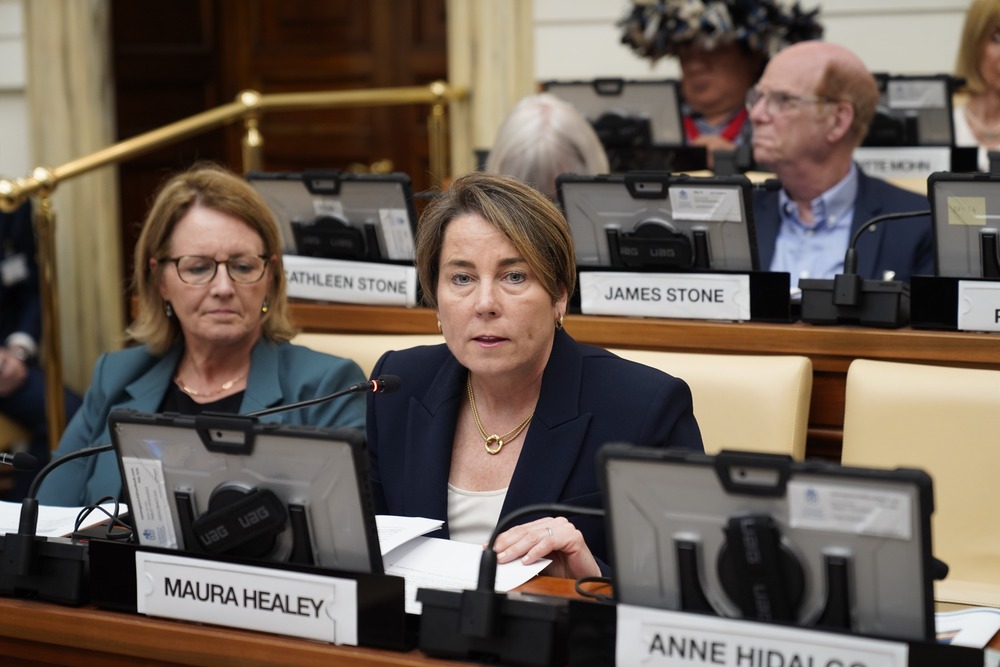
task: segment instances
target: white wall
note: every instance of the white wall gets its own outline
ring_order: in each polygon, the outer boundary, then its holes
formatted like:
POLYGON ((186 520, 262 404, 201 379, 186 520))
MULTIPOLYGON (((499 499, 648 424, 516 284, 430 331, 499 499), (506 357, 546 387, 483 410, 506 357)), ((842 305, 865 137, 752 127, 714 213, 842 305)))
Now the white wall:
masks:
POLYGON ((26 80, 25 73, 24 24, 21 0, 0 0, 0 177, 17 177, 26 175, 31 167, 28 118, 25 86, 26 80))
MULTIPOLYGON (((856 52, 872 70, 894 74, 928 74, 952 71, 965 10, 970 0, 800 0, 806 10, 821 5, 820 19, 826 30, 825 39, 845 46, 856 52)), ((614 24, 627 13, 632 4, 623 0, 535 0, 535 72, 537 81, 583 79, 600 77, 645 78, 674 78, 679 75, 675 59, 663 59, 654 66, 620 43, 621 29, 614 24)))

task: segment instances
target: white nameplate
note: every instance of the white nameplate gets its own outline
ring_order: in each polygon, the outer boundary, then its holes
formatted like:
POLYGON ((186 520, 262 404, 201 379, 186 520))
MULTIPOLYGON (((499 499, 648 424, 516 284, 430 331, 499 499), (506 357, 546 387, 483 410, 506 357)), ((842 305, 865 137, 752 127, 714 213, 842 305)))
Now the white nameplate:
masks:
POLYGON ((957 329, 963 331, 1000 332, 1000 281, 960 281, 958 283, 958 308, 957 329))
POLYGON ((617 630, 616 665, 664 666, 720 665, 754 667, 784 666, 819 667, 907 667, 908 647, 904 642, 891 642, 775 625, 662 610, 619 604, 617 608, 617 630))
POLYGON ((338 644, 357 645, 357 582, 347 579, 137 551, 136 556, 137 610, 141 614, 276 633, 338 644))
POLYGON ((283 259, 290 297, 347 303, 405 306, 412 307, 416 305, 417 284, 416 269, 412 266, 397 265, 325 259, 294 255, 284 255, 283 259))
POLYGON ((854 150, 854 159, 867 175, 885 178, 925 177, 936 171, 951 171, 951 148, 946 146, 940 147, 933 146, 929 147, 859 147, 854 150))
POLYGON ((750 280, 747 274, 655 273, 624 273, 593 271, 584 271, 580 275, 581 310, 585 314, 720 320, 750 320, 750 280))

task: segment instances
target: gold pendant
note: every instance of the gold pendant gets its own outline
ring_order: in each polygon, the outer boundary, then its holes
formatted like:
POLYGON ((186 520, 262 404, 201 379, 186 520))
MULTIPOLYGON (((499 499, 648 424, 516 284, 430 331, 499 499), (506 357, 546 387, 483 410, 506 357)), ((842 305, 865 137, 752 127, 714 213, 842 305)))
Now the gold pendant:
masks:
POLYGON ((494 434, 485 439, 485 448, 488 453, 492 455, 498 454, 504 445, 504 442, 498 435, 494 434))

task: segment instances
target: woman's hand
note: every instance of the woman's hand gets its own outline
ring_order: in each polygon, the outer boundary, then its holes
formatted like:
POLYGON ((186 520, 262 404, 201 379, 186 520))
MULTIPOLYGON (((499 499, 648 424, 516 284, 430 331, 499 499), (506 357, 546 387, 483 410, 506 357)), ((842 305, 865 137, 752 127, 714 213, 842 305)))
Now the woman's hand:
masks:
POLYGON ((520 559, 527 565, 535 562, 541 558, 549 558, 553 562, 542 571, 544 575, 576 579, 586 576, 601 576, 600 569, 594 557, 586 544, 582 534, 573 524, 563 517, 546 517, 532 522, 516 526, 499 535, 494 544, 498 563, 505 563, 520 559))

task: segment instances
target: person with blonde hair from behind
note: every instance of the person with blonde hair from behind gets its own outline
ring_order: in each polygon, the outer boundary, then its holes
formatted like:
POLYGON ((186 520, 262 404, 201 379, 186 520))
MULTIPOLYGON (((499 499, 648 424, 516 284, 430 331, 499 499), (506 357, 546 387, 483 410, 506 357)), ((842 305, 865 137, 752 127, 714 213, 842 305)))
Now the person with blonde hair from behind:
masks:
POLYGON ((1000 151, 1000 0, 973 0, 967 10, 954 73, 965 80, 968 96, 964 105, 958 105, 954 110, 954 141, 957 146, 979 146, 977 165, 981 171, 989 171, 988 151, 1000 151))
POLYGON ((485 166, 485 172, 514 177, 537 188, 552 200, 556 200, 556 178, 564 173, 591 175, 609 173, 608 158, 597 134, 586 118, 572 105, 549 93, 541 93, 522 98, 506 117, 499 129, 485 166))

